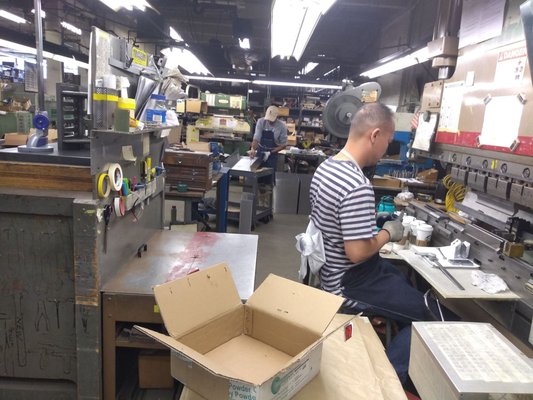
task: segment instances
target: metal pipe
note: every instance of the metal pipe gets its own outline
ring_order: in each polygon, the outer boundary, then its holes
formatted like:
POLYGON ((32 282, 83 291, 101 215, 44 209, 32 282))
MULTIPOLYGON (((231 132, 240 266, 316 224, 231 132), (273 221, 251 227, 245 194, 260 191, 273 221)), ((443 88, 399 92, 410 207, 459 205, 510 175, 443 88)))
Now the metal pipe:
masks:
POLYGON ((34 0, 35 18, 35 26, 36 48, 36 59, 38 68, 37 72, 38 82, 38 90, 37 97, 36 112, 43 111, 45 110, 45 104, 44 100, 45 96, 44 73, 43 58, 43 42, 42 19, 41 0, 34 0))
POLYGON ((438 4, 437 17, 433 33, 433 40, 448 36, 457 36, 460 28, 461 15, 462 9, 462 0, 440 0, 438 4))

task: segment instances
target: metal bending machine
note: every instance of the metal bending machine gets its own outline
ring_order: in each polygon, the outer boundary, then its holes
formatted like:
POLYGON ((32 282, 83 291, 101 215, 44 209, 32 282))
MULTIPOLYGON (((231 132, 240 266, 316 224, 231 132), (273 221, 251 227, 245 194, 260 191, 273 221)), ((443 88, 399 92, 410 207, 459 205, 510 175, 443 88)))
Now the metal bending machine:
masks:
MULTIPOLYGON (((530 355, 533 351, 533 132, 533 91, 531 69, 533 58, 533 2, 507 1, 502 34, 487 40, 462 47, 454 54, 453 48, 458 49, 457 37, 445 36, 445 30, 436 29, 437 38, 427 46, 431 49, 437 47, 438 54, 433 59, 433 66, 439 68, 439 80, 425 85, 422 103, 420 121, 413 144, 415 158, 429 158, 441 163, 455 184, 465 186, 465 200, 450 203, 464 216, 464 220, 450 218, 448 214, 416 203, 408 207, 409 212, 434 226, 433 240, 434 246, 446 246, 456 238, 471 243, 470 257, 480 263, 482 271, 500 276, 520 299, 508 302, 474 300, 457 305, 460 315, 472 321, 489 321, 519 341, 530 355)), ((442 20, 453 21, 453 15, 442 20)))

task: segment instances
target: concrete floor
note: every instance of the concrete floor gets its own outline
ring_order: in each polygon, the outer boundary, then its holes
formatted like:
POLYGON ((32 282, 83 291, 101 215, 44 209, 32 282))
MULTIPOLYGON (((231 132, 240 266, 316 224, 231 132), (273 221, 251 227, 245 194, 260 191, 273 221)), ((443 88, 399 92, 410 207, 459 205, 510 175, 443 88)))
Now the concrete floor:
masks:
MULTIPOLYGON (((267 223, 259 223, 252 233, 258 235, 258 250, 257 255, 255 287, 259 286, 270 273, 293 280, 298 280, 298 272, 300 265, 300 254, 295 247, 295 236, 300 233, 305 231, 308 223, 308 215, 274 214, 274 219, 267 223)), ((235 228, 230 226, 227 232, 232 232, 235 228)))

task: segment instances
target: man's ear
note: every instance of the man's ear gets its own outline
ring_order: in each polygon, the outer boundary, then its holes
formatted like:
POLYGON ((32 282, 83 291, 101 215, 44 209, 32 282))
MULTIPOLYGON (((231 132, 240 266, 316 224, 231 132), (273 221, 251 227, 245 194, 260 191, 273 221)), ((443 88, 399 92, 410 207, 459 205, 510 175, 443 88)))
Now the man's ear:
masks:
POLYGON ((378 128, 376 128, 372 130, 370 134, 371 143, 374 144, 377 139, 378 133, 379 135, 380 129, 378 128))

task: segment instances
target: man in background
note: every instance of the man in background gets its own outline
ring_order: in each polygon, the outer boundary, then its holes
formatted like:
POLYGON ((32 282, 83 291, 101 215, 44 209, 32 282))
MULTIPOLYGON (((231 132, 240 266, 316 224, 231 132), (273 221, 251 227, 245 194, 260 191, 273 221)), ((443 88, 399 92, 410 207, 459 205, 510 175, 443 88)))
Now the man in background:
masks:
POLYGON ((259 157, 262 161, 261 167, 273 168, 275 174, 277 163, 278 153, 287 146, 287 130, 286 126, 282 121, 278 120, 279 110, 277 106, 269 106, 266 111, 265 116, 257 121, 250 152, 250 157, 259 157))

